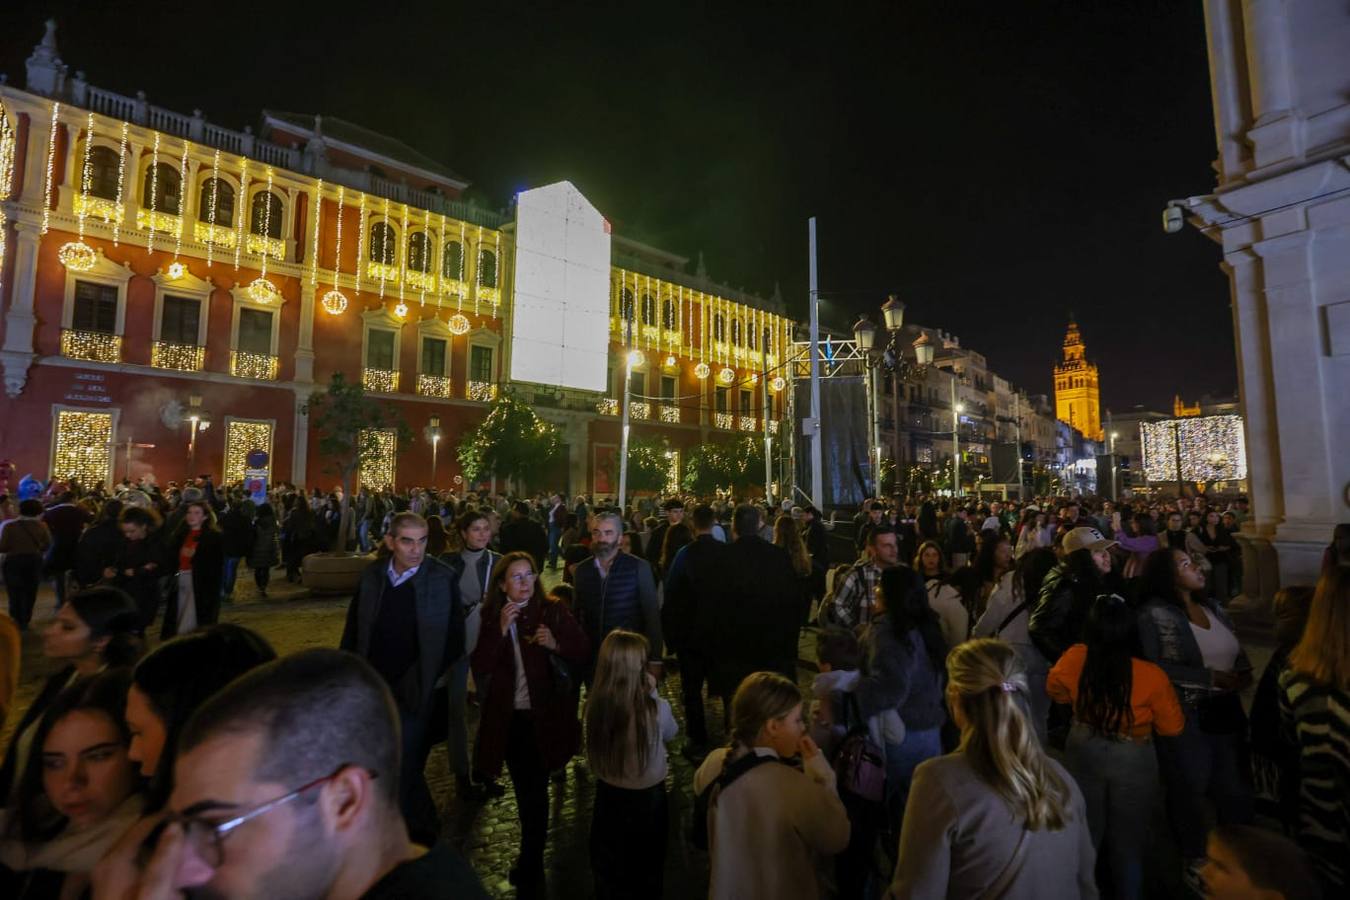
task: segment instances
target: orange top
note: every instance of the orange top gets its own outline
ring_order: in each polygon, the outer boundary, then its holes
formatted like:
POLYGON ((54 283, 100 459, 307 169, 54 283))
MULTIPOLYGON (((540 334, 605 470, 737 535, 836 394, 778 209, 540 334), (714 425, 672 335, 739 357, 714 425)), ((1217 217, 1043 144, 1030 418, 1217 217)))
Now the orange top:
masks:
MULTIPOLYGON (((1183 731, 1185 720, 1173 687, 1163 670, 1152 663, 1134 657, 1132 661, 1132 679, 1130 701, 1134 719, 1130 736, 1134 738, 1147 738, 1152 730, 1163 736, 1175 736, 1183 731)), ((1087 647, 1082 643, 1073 645, 1066 650, 1050 671, 1047 684, 1048 695, 1053 702, 1075 706, 1078 697, 1080 680, 1086 659, 1087 647)))

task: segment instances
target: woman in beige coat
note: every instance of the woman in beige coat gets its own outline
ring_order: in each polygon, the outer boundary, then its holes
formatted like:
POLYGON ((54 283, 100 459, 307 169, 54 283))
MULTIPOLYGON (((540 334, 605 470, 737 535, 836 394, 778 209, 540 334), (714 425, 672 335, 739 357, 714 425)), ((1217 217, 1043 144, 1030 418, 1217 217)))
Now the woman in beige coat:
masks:
POLYGON ((732 702, 732 746, 714 750, 694 774, 695 795, 709 791, 707 822, 711 867, 710 900, 755 900, 815 900, 820 894, 816 879, 815 856, 840 853, 848 843, 850 826, 844 807, 837 794, 833 769, 807 734, 802 715, 803 695, 794 683, 776 673, 760 672, 749 675, 738 688, 732 702), (788 761, 800 754, 801 769, 788 761))

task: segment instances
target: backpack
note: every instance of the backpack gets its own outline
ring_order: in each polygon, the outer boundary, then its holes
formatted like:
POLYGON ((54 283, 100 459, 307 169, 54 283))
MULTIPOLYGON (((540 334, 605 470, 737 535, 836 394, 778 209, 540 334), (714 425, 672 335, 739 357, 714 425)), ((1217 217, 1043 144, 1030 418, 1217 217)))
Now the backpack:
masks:
POLYGON ((838 790, 843 794, 848 794, 868 803, 879 805, 884 801, 886 778, 884 750, 872 740, 866 720, 862 718, 855 695, 846 692, 844 699, 847 716, 851 723, 844 739, 836 752, 834 763, 838 790))
POLYGON ((708 818, 712 805, 720 793, 741 777, 753 769, 763 764, 775 762, 794 767, 792 763, 775 756, 762 756, 752 750, 734 761, 724 763, 722 771, 716 779, 701 793, 696 795, 694 803, 693 820, 691 824, 690 842, 696 849, 708 851, 708 818))

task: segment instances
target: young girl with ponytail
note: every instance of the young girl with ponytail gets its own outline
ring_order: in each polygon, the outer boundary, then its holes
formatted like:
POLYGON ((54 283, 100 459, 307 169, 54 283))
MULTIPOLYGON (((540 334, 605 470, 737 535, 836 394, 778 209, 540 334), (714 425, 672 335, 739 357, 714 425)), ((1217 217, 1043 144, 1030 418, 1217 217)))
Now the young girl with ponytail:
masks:
POLYGON ((1024 668, 1013 647, 998 640, 978 639, 959 644, 947 657, 947 702, 962 739, 956 752, 924 762, 915 770, 899 845, 899 858, 889 898, 1024 898, 1067 897, 1097 898, 1093 874, 1095 858, 1082 795, 1067 772, 1045 754, 1030 721, 1025 700, 1027 684, 1024 668))

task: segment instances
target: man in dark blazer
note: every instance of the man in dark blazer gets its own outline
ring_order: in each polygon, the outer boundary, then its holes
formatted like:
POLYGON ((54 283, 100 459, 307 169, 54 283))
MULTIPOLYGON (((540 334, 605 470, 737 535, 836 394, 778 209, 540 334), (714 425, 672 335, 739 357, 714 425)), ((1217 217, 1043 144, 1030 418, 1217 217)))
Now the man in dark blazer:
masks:
POLYGON ((363 571, 357 593, 349 608, 340 647, 366 659, 389 685, 399 711, 402 737, 400 796, 404 816, 413 839, 420 843, 434 842, 438 828, 438 816, 423 772, 431 741, 429 732, 438 694, 436 689, 451 663, 465 654, 464 620, 456 577, 449 567, 435 558, 426 558, 427 522, 419 514, 404 512, 394 515, 384 541, 391 554, 388 559, 374 562, 363 571))
POLYGON ((743 503, 733 511, 733 539, 723 560, 722 600, 711 613, 713 642, 708 690, 729 700, 744 677, 756 671, 773 671, 795 680, 803 585, 796 577, 787 551, 759 537, 761 518, 759 508, 743 503))

